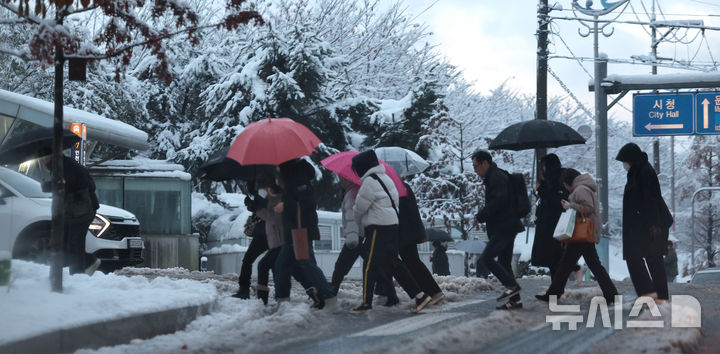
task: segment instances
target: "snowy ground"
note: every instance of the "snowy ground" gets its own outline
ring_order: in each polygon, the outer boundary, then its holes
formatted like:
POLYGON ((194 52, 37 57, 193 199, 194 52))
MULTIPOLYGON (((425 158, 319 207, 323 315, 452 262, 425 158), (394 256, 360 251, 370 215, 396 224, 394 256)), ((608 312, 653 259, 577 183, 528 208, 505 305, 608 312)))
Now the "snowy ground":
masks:
POLYGON ((10 286, 0 286, 0 312, 4 326, 0 333, 0 344, 19 340, 60 329, 90 324, 134 315, 214 302, 220 296, 217 288, 211 284, 185 279, 171 279, 167 277, 157 277, 152 279, 142 276, 126 276, 96 272, 91 278, 84 274, 69 276, 67 267, 64 269, 63 286, 63 293, 53 293, 50 288, 48 266, 13 259, 11 267, 11 279, 10 286))

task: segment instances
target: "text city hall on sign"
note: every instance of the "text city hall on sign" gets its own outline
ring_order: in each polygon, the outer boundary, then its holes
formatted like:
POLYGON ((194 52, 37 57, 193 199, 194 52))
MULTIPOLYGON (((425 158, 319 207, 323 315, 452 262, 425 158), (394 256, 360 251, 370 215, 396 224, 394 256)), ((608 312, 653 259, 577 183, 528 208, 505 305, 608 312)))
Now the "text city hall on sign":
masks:
POLYGON ((633 136, 695 135, 712 134, 720 134, 720 92, 712 91, 701 91, 699 92, 657 93, 638 93, 633 95, 633 136))

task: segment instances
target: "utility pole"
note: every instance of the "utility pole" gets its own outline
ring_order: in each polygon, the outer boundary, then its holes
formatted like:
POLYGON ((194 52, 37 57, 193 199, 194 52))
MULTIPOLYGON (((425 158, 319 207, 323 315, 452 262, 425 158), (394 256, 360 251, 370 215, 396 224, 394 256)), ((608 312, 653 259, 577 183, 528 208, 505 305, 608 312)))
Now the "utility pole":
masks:
MULTIPOLYGON (((536 91, 536 119, 541 120, 547 120, 547 84, 548 42, 549 22, 548 15, 549 13, 548 0, 539 0, 538 11, 537 51, 537 69, 536 78, 537 82, 536 91)), ((547 154, 547 148, 535 148, 536 165, 539 167, 539 161, 547 154)), ((539 177, 539 168, 537 175, 539 177)))
MULTIPOLYGON (((653 59, 652 72, 651 70, 652 75, 657 75, 657 49, 659 42, 656 38, 657 30, 655 26, 656 17, 655 12, 656 0, 652 0, 651 13, 651 34, 652 40, 651 45, 652 61, 653 59)), ((660 174, 660 167, 659 144, 659 137, 654 139, 653 148, 653 166, 656 172, 656 174, 660 174)))

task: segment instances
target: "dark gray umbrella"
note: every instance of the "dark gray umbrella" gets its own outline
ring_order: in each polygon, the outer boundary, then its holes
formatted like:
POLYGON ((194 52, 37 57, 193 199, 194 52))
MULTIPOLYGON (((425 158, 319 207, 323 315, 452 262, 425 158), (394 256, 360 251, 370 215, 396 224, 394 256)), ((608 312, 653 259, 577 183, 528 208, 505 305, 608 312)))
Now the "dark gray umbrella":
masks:
POLYGON ((223 148, 212 153, 206 162, 200 166, 200 170, 203 174, 200 177, 214 181, 221 181, 237 179, 248 181, 254 181, 260 174, 267 173, 271 173, 275 170, 275 166, 269 165, 255 165, 243 166, 233 159, 226 157, 229 148, 223 148))
MULTIPOLYGON (((53 136, 53 128, 38 127, 19 133, 14 132, 8 139, 4 141, 0 147, 0 163, 11 164, 19 163, 39 157, 39 153, 42 151, 52 150, 53 136)), ((79 136, 64 128, 62 149, 68 149, 81 140, 79 136)))
POLYGON ((584 144, 586 141, 579 133, 570 127, 560 122, 545 120, 539 120, 535 119, 514 124, 506 128, 498 134, 496 138, 490 143, 489 149, 522 150, 538 148, 558 147, 567 145, 584 144))
POLYGON ((452 237, 445 230, 434 228, 428 228, 426 231, 426 235, 428 240, 431 241, 439 241, 443 242, 448 241, 453 241, 452 237))

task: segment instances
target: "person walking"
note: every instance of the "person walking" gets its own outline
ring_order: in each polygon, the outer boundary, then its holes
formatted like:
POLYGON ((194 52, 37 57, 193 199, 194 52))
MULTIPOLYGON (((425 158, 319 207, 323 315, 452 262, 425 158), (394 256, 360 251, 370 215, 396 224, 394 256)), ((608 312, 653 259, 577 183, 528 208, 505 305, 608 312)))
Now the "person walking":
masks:
POLYGON ((257 187, 259 191, 263 191, 266 198, 262 199, 264 202, 253 205, 253 210, 264 222, 268 250, 260 260, 257 267, 258 271, 256 291, 257 297, 262 300, 265 305, 268 305, 269 292, 270 290, 268 286, 270 269, 275 273, 275 263, 284 242, 283 237, 283 233, 282 214, 275 212, 274 207, 281 202, 281 191, 279 187, 275 182, 275 177, 271 175, 266 175, 259 179, 257 187))
POLYGON ((243 257, 240 273, 238 279, 238 283, 239 287, 237 292, 232 296, 236 298, 245 299, 249 299, 250 295, 250 287, 252 272, 252 266, 256 259, 268 250, 268 246, 265 222, 258 216, 254 213, 255 207, 264 206, 268 203, 263 197, 256 194, 261 191, 253 190, 254 198, 252 199, 246 195, 244 202, 249 211, 253 212, 246 222, 245 234, 252 239, 243 257), (251 229, 248 224, 251 223, 251 229))
POLYGON ((667 245, 667 254, 664 259, 665 269, 668 283, 674 282, 678 274, 677 261, 677 256, 673 242, 668 240, 667 245))
POLYGON ((539 163, 540 180, 536 192, 537 199, 535 217, 535 233, 531 256, 531 263, 536 266, 549 268, 551 280, 556 272, 558 264, 563 254, 563 250, 559 242, 553 236, 554 230, 561 215, 564 210, 561 201, 568 198, 568 193, 562 185, 560 178, 562 166, 558 156, 554 154, 548 154, 541 159, 539 163))
MULTIPOLYGON (((95 192, 96 188, 94 181, 86 167, 80 164, 72 158, 63 155, 63 176, 65 183, 65 195, 63 208, 64 226, 64 250, 65 264, 68 265, 70 274, 85 273, 92 276, 101 264, 101 260, 93 254, 87 254, 85 247, 85 239, 89 227, 95 217, 95 212, 100 206, 95 192)), ((41 164, 51 171, 52 159, 52 150, 48 148, 42 148, 38 153, 41 164)), ((52 182, 42 183, 43 191, 49 191, 52 187, 52 182)))
POLYGON ((432 272, 437 275, 444 276, 450 275, 448 258, 446 252, 446 248, 441 241, 435 240, 432 244, 434 248, 433 253, 431 257, 432 267, 432 272))
POLYGON ((274 207, 274 211, 282 214, 284 242, 276 260, 274 276, 275 281, 276 295, 279 301, 289 300, 291 284, 291 276, 294 270, 298 270, 312 287, 308 289, 311 296, 317 296, 316 308, 324 308, 332 313, 338 313, 340 310, 338 306, 336 296, 322 271, 317 265, 314 255, 312 241, 319 239, 318 219, 314 194, 314 190, 311 183, 315 176, 315 171, 312 165, 303 159, 295 159, 283 163, 278 166, 279 174, 279 184, 282 189, 282 201, 274 207), (307 237, 308 259, 296 259, 292 235, 292 230, 302 228, 307 229, 307 237), (300 216, 298 221, 298 212, 300 216))
POLYGON ((358 314, 372 309, 372 301, 375 284, 386 274, 392 274, 403 287, 410 297, 415 300, 415 306, 412 311, 416 313, 423 309, 431 300, 430 296, 421 291, 409 271, 399 257, 399 213, 398 208, 399 198, 397 190, 392 181, 385 173, 385 167, 379 163, 374 151, 369 150, 352 157, 352 169, 360 176, 362 184, 358 192, 354 207, 355 219, 359 221, 365 236, 364 246, 367 250, 367 256, 364 261, 363 274, 363 295, 361 304, 352 309, 352 313, 358 314))
POLYGON ((359 246, 363 237, 361 235, 362 230, 359 226, 355 218, 354 209, 355 200, 360 187, 340 176, 340 185, 343 189, 344 193, 341 205, 342 219, 342 237, 346 240, 336 261, 331 280, 331 284, 334 292, 338 294, 342 281, 351 269, 357 258, 361 256, 361 249, 359 246))
POLYGON ((399 256, 408 269, 423 293, 428 294, 431 298, 429 305, 433 305, 439 302, 444 298, 444 294, 428 269, 420 258, 418 251, 417 244, 427 241, 427 237, 426 230, 421 218, 416 197, 411 187, 405 182, 403 182, 408 195, 399 198, 399 256))
POLYGON ((602 222, 597 195, 596 196, 597 186, 590 174, 581 174, 576 170, 570 168, 563 171, 561 178, 564 188, 571 192, 567 200, 561 200, 563 208, 576 210, 578 219, 585 218, 593 221, 592 236, 592 242, 581 242, 567 243, 566 250, 559 263, 549 288, 545 294, 535 296, 540 300, 548 302, 550 294, 559 296, 564 293, 566 283, 578 260, 582 256, 598 283, 608 304, 613 303, 618 292, 606 270, 602 265, 595 246, 600 240, 602 232, 602 222))
POLYGON ((481 223, 485 222, 489 240, 481 257, 483 263, 500 281, 507 288, 496 300, 503 303, 496 309, 515 309, 522 308, 522 303, 519 295, 521 288, 515 279, 510 263, 515 239, 517 233, 523 231, 524 227, 514 211, 512 196, 512 188, 508 173, 500 168, 492 161, 492 157, 487 151, 479 150, 472 155, 473 169, 483 179, 485 187, 485 205, 476 216, 476 222, 481 223), (497 256, 500 262, 496 261, 497 256))
POLYGON ((669 299, 669 295, 663 257, 667 252, 667 245, 669 229, 674 221, 662 196, 656 172, 649 163, 647 154, 634 143, 628 143, 619 150, 616 160, 623 162, 623 166, 627 172, 627 182, 624 190, 623 201, 623 257, 626 261, 632 283, 638 296, 650 296, 659 303, 669 299))

